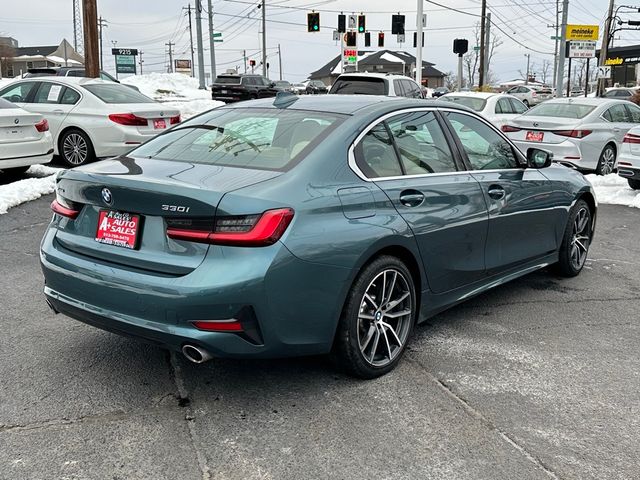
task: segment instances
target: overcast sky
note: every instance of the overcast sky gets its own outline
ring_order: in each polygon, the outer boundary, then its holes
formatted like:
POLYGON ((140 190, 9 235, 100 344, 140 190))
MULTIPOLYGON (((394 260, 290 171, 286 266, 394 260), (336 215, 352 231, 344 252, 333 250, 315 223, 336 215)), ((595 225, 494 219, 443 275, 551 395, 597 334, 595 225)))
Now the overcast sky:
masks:
MULTIPOLYGON (((281 44, 284 78, 291 80, 301 80, 339 53, 339 46, 332 39, 332 30, 337 26, 337 12, 364 12, 367 16, 367 29, 373 32, 372 43, 376 41, 376 31, 386 31, 385 48, 400 49, 391 33, 391 4, 406 15, 407 43, 401 47, 414 54, 411 30, 415 30, 416 0, 267 0, 267 42, 271 79, 279 77, 277 46, 281 44), (306 33, 306 15, 314 6, 320 13, 322 29, 317 33, 306 33)), ((189 58, 188 20, 182 10, 190 0, 98 0, 98 12, 109 24, 104 30, 105 70, 113 71, 112 41, 119 47, 137 48, 144 51, 144 71, 166 71, 167 58, 165 42, 175 42, 175 58, 189 58)), ((519 77, 518 71, 526 68, 526 53, 531 53, 531 62, 540 65, 543 59, 551 59, 554 47, 553 29, 546 26, 555 23, 555 0, 488 0, 495 24, 491 31, 503 40, 490 67, 501 81, 519 77), (520 46, 518 41, 533 50, 520 46)), ((21 46, 48 45, 57 44, 66 37, 73 45, 72 0, 0 0, 0 35, 8 35, 17 39, 21 46)), ((224 43, 216 43, 216 60, 218 71, 242 65, 242 50, 246 49, 249 56, 260 61, 260 9, 256 8, 259 0, 213 0, 215 30, 223 33, 224 43)), ((444 72, 456 69, 456 57, 451 51, 453 38, 473 38, 473 28, 480 13, 480 0, 435 0, 440 4, 461 10, 457 13, 425 1, 427 19, 424 58, 444 72)), ((570 0, 569 23, 603 25, 608 0, 570 0)), ((622 32, 618 45, 640 42, 640 32, 622 32)), ((209 49, 205 40, 205 63, 209 72, 209 49)), ((205 39, 207 30, 206 15, 203 11, 203 32, 205 39)), ((197 39, 194 19, 194 44, 197 39)), ((206 10, 208 0, 202 0, 206 10)))

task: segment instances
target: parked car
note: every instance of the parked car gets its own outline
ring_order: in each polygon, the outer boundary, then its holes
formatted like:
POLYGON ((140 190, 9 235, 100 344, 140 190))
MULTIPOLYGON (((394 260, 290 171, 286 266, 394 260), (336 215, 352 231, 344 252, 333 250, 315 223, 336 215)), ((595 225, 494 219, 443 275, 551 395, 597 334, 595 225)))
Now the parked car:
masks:
POLYGON ((503 131, 522 149, 536 146, 553 152, 555 161, 577 169, 593 171, 600 175, 612 173, 616 164, 616 155, 620 151, 624 135, 640 122, 640 107, 628 101, 596 98, 565 98, 550 100, 528 111, 502 127, 503 131))
POLYGON ((520 100, 528 107, 534 106, 552 98, 553 98, 553 91, 549 88, 530 85, 521 85, 519 86, 515 86, 507 90, 505 93, 512 95, 520 100))
POLYGON ((293 93, 293 88, 291 83, 285 80, 274 81, 274 86, 278 91, 282 91, 286 92, 293 93))
MULTIPOLYGON (((78 77, 86 77, 86 72, 84 67, 40 67, 28 69, 27 73, 23 75, 23 78, 31 78, 47 76, 78 77)), ((108 73, 101 70, 100 73, 100 79, 117 83, 121 83, 120 81, 108 73)), ((138 87, 127 84, 123 84, 132 89, 139 91, 138 87)))
POLYGON ((30 112, 41 114, 47 119, 53 139, 55 154, 59 155, 67 166, 78 166, 96 159, 123 154, 180 121, 180 111, 174 108, 168 108, 136 91, 122 85, 97 79, 70 77, 39 77, 15 81, 0 90, 0 97, 14 103, 30 112))
POLYGON ((438 98, 450 92, 450 90, 446 87, 442 86, 444 87, 438 87, 433 90, 432 97, 434 98, 438 98))
POLYGON ((629 130, 623 139, 618 160, 618 169, 617 173, 624 178, 626 178, 630 187, 635 190, 640 190, 640 126, 636 126, 629 130))
POLYGON ((341 74, 334 82, 329 92, 331 94, 352 94, 375 95, 398 96, 413 98, 423 98, 422 92, 418 84, 408 77, 398 75, 394 75, 373 73, 349 73, 345 74, 341 74))
POLYGON ((292 92, 298 95, 306 94, 306 85, 302 83, 295 83, 293 84, 292 85, 292 92))
POLYGON ((228 103, 246 100, 269 97, 275 97, 280 90, 274 87, 277 85, 261 75, 248 74, 244 75, 232 74, 224 74, 217 76, 215 81, 211 87, 212 95, 213 100, 221 101, 228 103))
POLYGON ((51 161, 53 154, 53 143, 47 120, 42 115, 28 112, 0 97, 0 170, 6 173, 16 174, 25 172, 31 165, 47 163, 51 161))
POLYGON ((530 147, 524 155, 501 132, 476 113, 452 103, 385 97, 324 95, 265 99, 220 107, 189 120, 122 157, 62 172, 57 178, 53 218, 43 238, 40 258, 45 279, 44 296, 54 311, 116 333, 138 337, 180 352, 197 364, 214 357, 261 358, 330 353, 351 374, 370 379, 390 371, 399 362, 416 324, 466 299, 552 263, 561 275, 576 276, 584 266, 595 223, 596 203, 592 186, 580 173, 551 163, 548 152, 530 147))
POLYGON ((628 100, 639 90, 636 88, 619 88, 611 88, 601 95, 604 98, 621 99, 628 100))
POLYGON ((477 112, 487 119, 495 126, 499 128, 515 117, 522 114, 529 109, 519 100, 511 95, 503 94, 479 92, 455 92, 446 94, 440 97, 440 100, 452 102, 466 106, 477 112))
POLYGON ((306 86, 306 94, 324 94, 328 93, 328 89, 326 85, 320 80, 309 80, 306 86))

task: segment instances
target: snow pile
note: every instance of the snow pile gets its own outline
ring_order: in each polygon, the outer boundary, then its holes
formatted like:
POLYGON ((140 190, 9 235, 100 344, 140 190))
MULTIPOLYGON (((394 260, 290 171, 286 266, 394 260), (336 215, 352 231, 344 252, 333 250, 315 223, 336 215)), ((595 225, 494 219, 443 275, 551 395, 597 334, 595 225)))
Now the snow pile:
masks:
POLYGON ((203 112, 222 105, 224 103, 211 100, 211 91, 198 89, 199 83, 197 79, 180 73, 151 73, 147 74, 130 76, 122 79, 122 83, 136 86, 144 94, 168 106, 179 109, 184 120, 203 112))
POLYGON ((44 195, 53 193, 55 186, 55 175, 60 169, 53 168, 41 165, 33 165, 26 174, 33 175, 33 178, 29 178, 0 186, 0 215, 6 213, 11 208, 26 202, 34 200, 44 195))
POLYGON ((595 190, 597 201, 603 204, 614 204, 640 208, 640 190, 634 190, 629 187, 627 180, 616 174, 611 174, 604 176, 599 176, 594 174, 590 174, 585 176, 593 186, 595 190))

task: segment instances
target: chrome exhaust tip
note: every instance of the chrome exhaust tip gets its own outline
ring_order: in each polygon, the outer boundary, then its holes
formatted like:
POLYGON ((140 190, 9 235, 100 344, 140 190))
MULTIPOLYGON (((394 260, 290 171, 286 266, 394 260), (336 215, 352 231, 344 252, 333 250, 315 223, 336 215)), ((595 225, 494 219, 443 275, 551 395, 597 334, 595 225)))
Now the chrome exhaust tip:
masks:
POLYGON ((194 363, 199 364, 203 363, 213 358, 211 354, 205 350, 199 347, 194 345, 187 344, 182 347, 182 352, 185 357, 190 361, 194 363))

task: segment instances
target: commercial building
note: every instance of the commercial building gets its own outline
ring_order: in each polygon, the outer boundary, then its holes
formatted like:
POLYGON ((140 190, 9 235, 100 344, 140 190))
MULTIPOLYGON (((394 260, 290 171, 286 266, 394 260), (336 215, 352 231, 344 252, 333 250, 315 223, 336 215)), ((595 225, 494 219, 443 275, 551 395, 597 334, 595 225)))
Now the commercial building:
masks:
POLYGON ((0 72, 2 77, 18 77, 32 68, 50 67, 59 66, 76 66, 84 64, 84 57, 76 52, 71 44, 64 40, 58 45, 42 46, 20 47, 17 40, 9 37, 0 37, 0 72))

